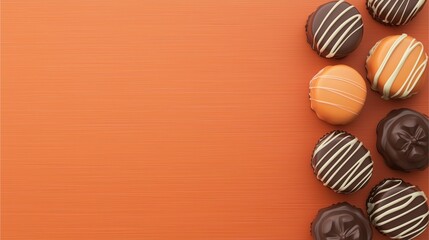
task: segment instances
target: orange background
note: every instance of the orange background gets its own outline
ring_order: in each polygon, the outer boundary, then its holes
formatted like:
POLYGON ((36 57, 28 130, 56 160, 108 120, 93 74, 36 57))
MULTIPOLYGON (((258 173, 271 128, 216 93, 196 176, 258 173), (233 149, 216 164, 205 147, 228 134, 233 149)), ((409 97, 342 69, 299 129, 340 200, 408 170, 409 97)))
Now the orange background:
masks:
MULTIPOLYGON (((419 39, 428 50, 428 4, 408 26, 393 28, 376 23, 365 9, 363 0, 352 1, 362 13, 365 25, 364 39, 358 49, 343 61, 319 58, 306 43, 304 27, 308 15, 325 1, 235 0, 112 0, 108 1, 88 0, 6 0, 2 2, 1 131, 1 240, 69 240, 84 239, 123 240, 210 239, 223 240, 242 239, 251 240, 310 239, 309 226, 318 209, 344 200, 363 208, 371 187, 386 177, 400 177, 419 186, 428 194, 428 171, 406 174, 388 170, 375 147, 375 126, 392 108, 409 107, 428 114, 428 83, 420 94, 408 100, 398 102, 382 100, 375 92, 369 91, 367 102, 360 117, 350 125, 340 128, 356 134, 371 151, 375 164, 374 175, 367 187, 351 196, 339 195, 324 187, 315 179, 310 166, 310 157, 315 143, 324 133, 337 128, 321 122, 309 108, 308 82, 324 65, 344 63, 354 67, 364 76, 364 60, 371 46, 383 36, 405 32, 419 39)), ((373 239, 386 239, 376 232, 373 239)), ((428 230, 419 239, 429 239, 428 230)))

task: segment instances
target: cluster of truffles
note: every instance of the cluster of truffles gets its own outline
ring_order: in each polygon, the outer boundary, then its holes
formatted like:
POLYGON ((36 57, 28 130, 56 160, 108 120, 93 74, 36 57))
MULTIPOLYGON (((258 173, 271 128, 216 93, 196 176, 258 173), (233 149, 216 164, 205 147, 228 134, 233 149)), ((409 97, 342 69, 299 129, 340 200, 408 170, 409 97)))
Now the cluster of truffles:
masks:
MULTIPOLYGON (((370 240, 372 234, 369 220, 378 231, 393 239, 412 239, 424 232, 429 223, 429 212, 426 194, 417 187, 398 178, 391 178, 383 181, 373 188, 367 200, 368 221, 362 211, 347 203, 336 204, 327 208, 321 209, 312 224, 311 233, 315 239, 339 239, 370 240), (346 238, 335 238, 335 236, 343 236, 346 238)), ((322 137, 315 146, 311 161, 311 165, 318 180, 335 192, 343 194, 351 194, 363 188, 369 181, 373 172, 373 163, 369 150, 354 136, 344 131, 335 130, 322 137)), ((427 168, 429 160, 429 117, 411 109, 403 108, 391 111, 387 116, 380 121, 377 127, 377 149, 384 159, 387 166, 395 170, 406 172, 418 171, 427 168)))
MULTIPOLYGON (((324 208, 319 211, 311 225, 311 234, 316 240, 334 239, 367 240, 372 239, 372 225, 381 233, 392 239, 414 239, 425 231, 429 223, 429 209, 425 193, 416 186, 397 178, 387 178, 372 188, 366 203, 366 214, 360 209, 345 202, 340 203, 324 208)), ((372 90, 379 93, 384 100, 395 99, 406 99, 418 93, 425 83, 428 57, 421 42, 406 34, 388 36, 378 41, 370 51, 366 60, 366 78, 372 90)), ((317 142, 312 155, 311 164, 316 178, 325 186, 337 193, 350 194, 358 191, 367 185, 373 173, 373 163, 370 152, 357 137, 344 131, 336 130, 325 135, 317 142)), ((376 147, 388 167, 397 171, 410 172, 426 169, 429 162, 429 120, 428 116, 408 108, 402 108, 391 111, 379 122, 376 130, 377 136, 376 147)), ((324 67, 309 82, 309 96, 312 109, 319 119, 333 125, 344 125, 350 123, 357 117, 364 106, 367 94, 366 81, 357 71, 347 65, 337 65, 324 67)), ((305 29, 308 43, 318 55, 327 58, 342 59, 357 48, 362 40, 364 28, 361 14, 354 6, 343 0, 325 3, 309 16, 305 29)), ((424 6, 426 0, 367 0, 366 6, 370 15, 377 21, 388 26, 396 26, 408 24, 424 6)))

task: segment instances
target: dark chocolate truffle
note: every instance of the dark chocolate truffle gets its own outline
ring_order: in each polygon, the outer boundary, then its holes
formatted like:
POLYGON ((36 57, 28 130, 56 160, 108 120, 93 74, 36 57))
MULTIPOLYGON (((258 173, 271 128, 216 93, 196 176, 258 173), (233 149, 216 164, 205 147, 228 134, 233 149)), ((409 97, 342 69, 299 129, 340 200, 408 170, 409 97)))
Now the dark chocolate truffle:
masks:
POLYGON ((311 163, 316 177, 326 186, 338 193, 348 194, 355 192, 364 187, 372 176, 373 166, 373 162, 371 158, 370 153, 356 137, 344 131, 334 131, 327 134, 319 140, 314 150, 311 163))
POLYGON ((386 163, 390 168, 407 172, 424 169, 428 166, 429 158, 428 141, 429 143, 429 120, 427 116, 410 109, 403 108, 401 109, 393 110, 383 119, 379 123, 377 127, 377 149, 383 157, 386 163))
POLYGON ((367 0, 367 9, 374 19, 381 23, 388 25, 393 25, 395 26, 404 25, 411 21, 416 15, 423 7, 426 1, 426 0, 372 0, 367 0))
POLYGON ((328 239, 333 240, 372 240, 372 230, 369 221, 365 217, 361 209, 355 207, 345 202, 343 202, 320 210, 311 225, 311 233, 314 240, 324 240, 328 239))
POLYGON ((427 227, 429 221, 428 217, 429 213, 428 208, 427 199, 424 193, 419 188, 400 179, 386 179, 373 188, 367 201, 367 210, 370 220, 377 230, 383 234, 393 239, 413 239, 423 233, 427 227))
POLYGON ((315 12, 310 15, 307 21, 306 29, 307 41, 313 49, 321 56, 328 58, 343 58, 356 49, 361 41, 363 33, 363 26, 362 17, 358 10, 353 5, 343 0, 338 1, 332 1, 320 6, 315 12))

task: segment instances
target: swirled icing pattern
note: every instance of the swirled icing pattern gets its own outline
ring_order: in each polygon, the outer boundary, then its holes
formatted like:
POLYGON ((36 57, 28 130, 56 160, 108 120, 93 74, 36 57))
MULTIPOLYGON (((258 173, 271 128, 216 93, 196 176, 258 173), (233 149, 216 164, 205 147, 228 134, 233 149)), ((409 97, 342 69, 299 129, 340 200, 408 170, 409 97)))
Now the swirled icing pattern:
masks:
POLYGON ((369 221, 366 219, 361 210, 345 202, 343 202, 327 208, 321 209, 312 224, 311 229, 312 236, 316 240, 370 240, 372 237, 372 232, 369 221))
POLYGON ((333 131, 320 139, 314 150, 312 161, 311 163, 316 177, 326 186, 339 193, 349 194, 357 191, 366 185, 372 175, 373 167, 373 163, 371 159, 370 153, 357 138, 346 132, 340 131, 333 131))
POLYGON ((394 25, 398 26, 400 25, 404 25, 411 21, 416 15, 423 7, 426 1, 426 0, 372 0, 367 0, 367 9, 374 19, 384 24, 390 25, 394 25))
POLYGON ((377 149, 383 157, 387 165, 393 169, 409 172, 411 171, 424 169, 428 166, 429 160, 429 121, 428 117, 410 109, 403 108, 391 111, 385 118, 380 121, 377 127, 377 149))
POLYGON ((423 233, 427 227, 429 222, 428 218, 429 214, 427 200, 427 198, 424 193, 419 188, 400 179, 386 179, 373 188, 367 201, 367 210, 370 220, 377 230, 393 239, 405 239, 409 240, 415 238, 423 233))
POLYGON ((372 90, 379 92, 384 100, 393 99, 406 99, 417 93, 427 78, 424 74, 428 61, 428 57, 424 50, 423 44, 407 34, 388 36, 381 40, 371 49, 366 61, 367 78, 370 82, 372 90))
POLYGON ((362 38, 363 32, 363 26, 362 17, 358 10, 354 6, 343 0, 338 1, 332 1, 321 6, 313 13, 309 16, 306 27, 307 41, 318 54, 326 58, 342 58, 346 56, 357 48, 362 38))

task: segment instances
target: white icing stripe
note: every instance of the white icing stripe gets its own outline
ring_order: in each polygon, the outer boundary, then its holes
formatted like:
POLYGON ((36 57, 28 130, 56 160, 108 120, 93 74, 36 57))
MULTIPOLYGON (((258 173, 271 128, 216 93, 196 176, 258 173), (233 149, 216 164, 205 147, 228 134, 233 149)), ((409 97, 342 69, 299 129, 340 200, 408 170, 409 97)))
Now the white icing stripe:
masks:
POLYGON ((360 30, 363 26, 362 20, 362 16, 358 13, 348 18, 347 20, 341 19, 348 11, 355 9, 355 7, 351 5, 338 14, 326 28, 318 40, 317 37, 324 26, 327 20, 332 14, 341 4, 345 2, 344 0, 339 0, 329 11, 325 16, 314 34, 312 48, 317 50, 321 55, 325 51, 335 38, 341 33, 340 37, 337 39, 329 53, 324 57, 329 58, 333 58, 336 54, 347 41, 348 39, 360 30), (339 22, 341 23, 329 36, 325 41, 325 39, 329 31, 339 22), (357 26, 360 22, 361 24, 357 26))
POLYGON ((405 13, 405 9, 407 9, 410 2, 410 0, 407 0, 406 6, 405 7, 403 11, 400 19, 398 23, 398 25, 405 24, 406 24, 406 22, 402 23, 402 19, 404 18, 405 13))
MULTIPOLYGON (((391 194, 391 195, 380 200, 378 203, 380 203, 384 201, 386 201, 391 198, 392 198, 397 195, 401 194, 403 192, 408 190, 409 189, 413 188, 413 186, 409 186, 409 187, 403 189, 394 194, 391 194)), ((386 191, 382 191, 382 192, 386 192, 389 191, 395 187, 391 187, 393 188, 389 188, 388 191, 386 188, 386 191)), ((394 186, 396 187, 400 185, 399 183, 398 185, 394 186)))
POLYGON ((425 2, 425 0, 419 0, 417 4, 415 5, 413 9, 409 15, 405 20, 403 24, 405 24, 409 22, 413 17, 414 19, 414 17, 423 5, 425 2))
MULTIPOLYGON (((425 69, 428 61, 428 57, 426 55, 426 60, 419 66, 416 68, 418 61, 415 63, 412 70, 407 78, 407 79, 401 87, 392 97, 396 97, 403 91, 402 96, 401 94, 400 98, 405 98, 412 95, 412 93, 411 93, 415 86, 419 81, 424 72, 425 69), (404 89, 405 86, 405 91, 404 89)), ((424 53, 423 50, 423 45, 421 45, 422 49, 419 54, 419 58, 417 59, 420 59, 424 53)))
POLYGON ((372 175, 373 163, 370 157, 370 153, 357 138, 344 132, 334 131, 319 142, 313 153, 313 159, 324 149, 327 151, 321 156, 317 156, 317 162, 313 166, 317 178, 336 192, 347 193, 352 193, 362 188, 368 181, 372 175), (356 161, 356 155, 359 154, 359 159, 356 161), (364 154, 360 153, 361 150, 365 150, 364 154), (368 165, 368 158, 370 162, 368 165))
MULTIPOLYGON (((400 9, 403 5, 405 2, 406 1, 400 1, 401 3, 398 8, 398 10, 397 10, 392 18, 393 19, 395 19, 397 15, 398 14, 400 9)), ((402 19, 405 12, 404 10, 401 17, 401 19, 402 19)), ((393 11, 393 8, 392 9, 393 11)), ((387 18, 386 19, 387 21, 387 18)))
MULTIPOLYGON (((387 22, 387 20, 390 15, 399 1, 397 0, 395 0, 395 4, 394 2, 393 6, 391 6, 389 12, 386 14, 384 22, 387 22)), ((382 11, 384 11, 384 8, 385 8, 389 5, 386 4, 384 7, 382 11)), ((398 12, 397 10, 396 14, 398 12)), ((405 1, 400 1, 403 2, 405 1)), ((394 19, 393 17, 392 19, 394 19)))
MULTIPOLYGON (((374 77, 372 86, 371 86, 373 90, 377 90, 378 81, 381 74, 387 64, 387 63, 394 51, 400 43, 402 40, 406 38, 406 35, 402 35, 397 39, 395 41, 392 45, 390 49, 388 51, 380 66, 377 71, 374 77)), ((369 60, 371 56, 367 59, 368 60, 369 60)))
MULTIPOLYGON (((345 174, 338 180, 339 181, 332 186, 335 187, 340 183, 338 182, 342 180, 347 176, 348 176, 345 180, 341 185, 338 190, 343 192, 344 191, 345 191, 354 183, 364 174, 371 175, 373 171, 369 171, 371 167, 372 170, 372 162, 358 172, 357 172, 359 168, 363 165, 364 162, 370 155, 368 151, 364 156, 362 156, 345 174)), ((370 176, 365 176, 362 178, 367 178, 370 176)))
POLYGON ((342 1, 341 0, 337 2, 327 14, 326 14, 319 27, 316 31, 314 35, 313 44, 313 49, 315 48, 316 40, 315 42, 316 38, 316 37, 321 29, 321 25, 322 27, 327 19, 337 7, 339 5, 344 1, 342 1))
MULTIPOLYGON (((424 47, 422 43, 417 41, 414 38, 407 47, 395 69, 388 78, 383 87, 382 92, 382 99, 399 98, 407 98, 411 96, 413 90, 418 83, 420 79, 423 74, 428 62, 428 56, 424 52, 424 47), (417 48, 420 48, 419 55, 410 72, 405 80, 402 84, 398 91, 391 93, 392 87, 398 78, 398 76, 410 56, 417 48), (418 64, 422 59, 425 56, 425 60, 419 65, 418 64)), ((379 79, 390 60, 395 51, 407 37, 406 33, 401 35, 401 36, 397 38, 389 49, 381 64, 377 70, 375 74, 373 79, 371 88, 374 90, 378 90, 378 85, 379 79)), ((370 55, 367 59, 367 65, 370 60, 372 55, 376 50, 381 41, 380 41, 370 50, 370 55)))
MULTIPOLYGON (((341 132, 339 133, 332 132, 324 141, 319 143, 317 148, 315 149, 313 157, 314 156, 318 153, 318 152, 324 148, 334 140, 335 140, 336 136, 335 138, 334 135, 343 135, 345 134, 341 132)), ((326 156, 327 155, 332 151, 345 140, 347 139, 345 138, 343 138, 335 144, 325 155, 320 158, 321 161, 320 161, 316 164, 316 168, 320 163, 326 156)))
MULTIPOLYGON (((395 216, 389 219, 382 222, 377 223, 381 225, 387 224, 389 221, 393 221, 400 218, 400 217, 404 216, 413 211, 421 206, 422 206, 426 203, 425 202, 421 202, 414 207, 395 216)), ((387 215, 388 214, 384 213, 377 217, 378 221, 379 220, 387 215)))
MULTIPOLYGON (((366 176, 363 178, 361 180, 351 191, 352 192, 354 192, 360 189, 369 181, 372 176, 372 171, 368 172, 366 176)), ((373 164, 374 163, 371 163, 371 167, 373 164)))
MULTIPOLYGON (((343 91, 342 90, 328 87, 315 85, 314 81, 318 80, 319 81, 339 81, 350 85, 365 93, 366 96, 366 89, 358 84, 354 81, 350 79, 331 75, 323 75, 320 73, 324 70, 322 69, 317 75, 310 80, 310 89, 326 91, 330 92, 337 95, 341 96, 346 99, 350 100, 359 104, 363 106, 365 102, 365 99, 358 96, 352 93, 343 91)), ((358 113, 346 105, 343 105, 344 101, 338 102, 337 103, 321 100, 316 99, 311 97, 310 100, 318 103, 332 106, 356 115, 358 115, 358 113)))
MULTIPOLYGON (((342 12, 330 23, 325 31, 324 31, 322 35, 317 42, 317 48, 320 49, 320 45, 327 34, 328 32, 338 20, 339 19, 351 9, 353 8, 353 6, 349 6, 342 12)), ((335 33, 335 31, 333 35, 332 33, 330 40, 335 33)), ((325 49, 326 48, 322 47, 321 51, 325 49)), ((320 24, 319 29, 323 26, 321 25, 320 24)), ((324 47, 326 44, 325 42, 324 47)), ((335 9, 335 8, 336 7, 332 8, 335 9)), ((338 31, 338 28, 337 29, 338 31)), ((329 39, 328 40, 329 42, 329 39)))
MULTIPOLYGON (((378 208, 372 213, 374 214, 384 211, 384 213, 382 213, 373 219, 374 222, 376 222, 381 218, 391 213, 400 209, 400 206, 389 209, 392 206, 398 203, 405 201, 406 202, 402 204, 405 205, 409 205, 416 197, 420 196, 421 193, 419 192, 413 192, 415 193, 408 194, 404 196, 389 202, 382 206, 378 208)), ((391 221, 391 219, 388 220, 391 221)))
MULTIPOLYGON (((318 169, 318 177, 324 182, 325 182, 325 185, 329 185, 328 184, 350 159, 353 155, 354 154, 348 154, 351 149, 356 142, 357 141, 353 140, 341 147, 318 169), (323 175, 320 174, 328 167, 330 167, 327 172, 323 175), (337 159, 343 159, 345 160, 341 162, 342 161, 333 161, 337 159), (330 174, 332 170, 337 169, 334 173, 330 174), (326 177, 330 177, 329 176, 331 177, 326 181, 325 181, 326 177), (350 156, 346 159, 343 158, 346 157, 345 156, 350 156), (339 156, 338 155, 342 153, 342 154, 343 155, 339 156), (340 166, 336 166, 340 164, 340 166), (329 165, 334 164, 331 166, 329 165)), ((328 155, 324 155, 324 157, 326 156, 328 155)))
POLYGON ((409 11, 407 16, 405 16, 406 11, 411 3, 411 0, 395 0, 395 3, 391 0, 367 0, 367 7, 372 8, 373 17, 381 20, 385 23, 388 23, 396 25, 404 25, 408 23, 417 13, 423 6, 426 0, 418 0, 415 4, 413 8, 409 11), (385 15, 384 19, 380 19, 383 15, 386 10, 389 10, 385 15), (399 13, 400 17, 399 21, 394 21, 399 13), (392 15, 392 11, 396 9, 395 13, 392 15), (400 4, 397 8, 398 2, 400 4), (404 5, 405 2, 405 7, 404 5))
MULTIPOLYGON (((313 81, 320 78, 320 80, 335 80, 350 84, 360 89, 366 93, 366 88, 358 84, 354 81, 350 79, 342 77, 340 77, 333 75, 321 75, 317 74, 316 76, 312 78, 310 82, 310 86, 311 86, 313 81)), ((324 69, 320 70, 323 71, 324 69)))
POLYGON ((368 213, 373 224, 384 234, 399 232, 397 235, 392 237, 394 239, 412 239, 418 236, 426 229, 428 222, 424 223, 425 219, 429 216, 429 210, 421 214, 410 220, 398 225, 390 225, 390 227, 386 229, 389 224, 401 218, 409 216, 427 205, 427 198, 423 191, 418 190, 415 186, 410 185, 397 192, 386 197, 381 197, 378 201, 372 202, 377 196, 393 190, 403 184, 402 180, 396 179, 386 180, 386 181, 375 189, 375 194, 370 196, 371 197, 367 204, 368 209, 368 213), (384 189, 387 184, 392 184, 392 186, 384 189))
POLYGON ((345 98, 350 99, 350 100, 358 103, 362 105, 363 105, 365 100, 355 95, 351 94, 347 92, 332 88, 326 87, 310 87, 310 89, 316 89, 325 90, 332 93, 339 95, 345 98))
POLYGON ((326 101, 319 100, 311 98, 309 99, 312 101, 317 102, 321 104, 324 104, 332 106, 348 112, 352 114, 357 116, 358 114, 358 113, 344 106, 339 104, 326 101))
MULTIPOLYGON (((428 225, 428 223, 425 224, 425 225, 418 229, 402 237, 406 238, 410 236, 413 236, 407 239, 411 240, 415 238, 424 232, 428 225)), ((398 236, 395 236, 395 238, 399 238, 399 234, 398 236)), ((423 221, 423 220, 424 219, 420 220, 423 221)))
POLYGON ((398 238, 403 239, 408 236, 409 236, 407 233, 412 230, 414 230, 414 229, 409 227, 409 225, 418 221, 417 224, 413 224, 419 226, 422 222, 429 214, 427 211, 426 213, 416 218, 406 222, 398 226, 388 230, 389 231, 384 231, 384 233, 388 233, 393 232, 399 230, 404 227, 407 227, 407 230, 405 230, 399 234, 394 237, 398 238))
MULTIPOLYGON (((340 43, 340 39, 342 39, 346 36, 344 35, 349 32, 354 25, 351 25, 348 29, 341 37, 333 47, 333 50, 334 54, 327 55, 328 58, 334 56, 336 52, 338 52, 341 48, 347 41, 347 40, 363 27, 363 23, 361 26, 356 29, 350 34, 341 42, 340 43)), ((359 21, 361 19, 360 17, 359 21)))

